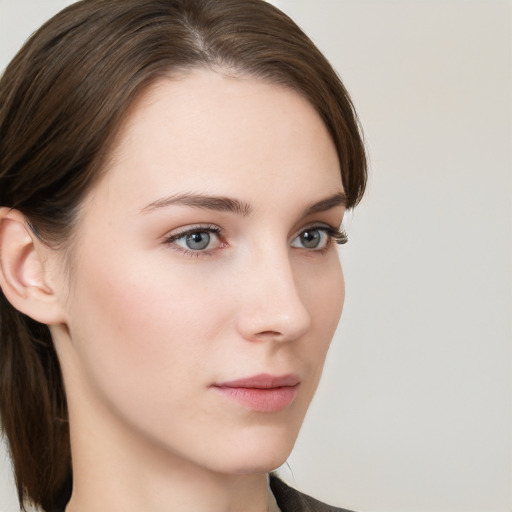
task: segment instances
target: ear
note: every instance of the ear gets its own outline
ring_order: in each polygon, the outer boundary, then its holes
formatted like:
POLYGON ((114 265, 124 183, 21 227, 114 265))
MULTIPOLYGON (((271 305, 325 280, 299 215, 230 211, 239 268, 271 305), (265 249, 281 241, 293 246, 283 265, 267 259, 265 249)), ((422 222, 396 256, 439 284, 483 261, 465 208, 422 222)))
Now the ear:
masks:
POLYGON ((32 233, 24 216, 18 211, 3 207, 0 210, 0 287, 7 299, 16 309, 37 321, 49 325, 63 323, 66 318, 57 295, 50 282, 47 269, 49 249, 32 233))

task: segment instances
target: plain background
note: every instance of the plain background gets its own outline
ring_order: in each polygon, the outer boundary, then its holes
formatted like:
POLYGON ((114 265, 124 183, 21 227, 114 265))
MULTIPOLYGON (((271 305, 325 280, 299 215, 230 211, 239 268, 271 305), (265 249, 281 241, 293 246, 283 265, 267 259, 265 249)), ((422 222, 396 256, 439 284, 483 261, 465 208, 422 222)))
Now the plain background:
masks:
MULTIPOLYGON (((347 297, 342 322, 332 346, 324 377, 295 449, 281 475, 293 485, 325 501, 363 512, 511 512, 512 506, 512 0, 274 0, 303 27, 338 69, 357 107, 365 131, 371 163, 371 177, 366 199, 346 221, 351 244, 340 250, 347 283, 347 297)), ((30 33, 69 0, 0 0, 0 69, 4 67, 30 33)), ((0 512, 17 511, 7 456, 0 451, 0 512)))

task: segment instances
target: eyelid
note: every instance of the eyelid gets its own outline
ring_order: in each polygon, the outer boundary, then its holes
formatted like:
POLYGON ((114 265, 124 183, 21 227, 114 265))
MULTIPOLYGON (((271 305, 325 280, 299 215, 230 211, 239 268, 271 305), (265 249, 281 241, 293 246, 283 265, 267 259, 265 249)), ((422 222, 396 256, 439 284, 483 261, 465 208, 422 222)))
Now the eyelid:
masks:
POLYGON ((166 235, 163 240, 163 244, 170 247, 172 250, 190 257, 203 257, 212 256, 215 251, 225 245, 220 235, 222 230, 219 226, 208 224, 200 224, 196 225, 190 225, 175 229, 171 233, 166 235), (175 241, 195 233, 207 233, 215 235, 218 240, 219 246, 202 250, 194 250, 183 246, 175 241))
POLYGON ((221 227, 211 224, 198 224, 196 225, 188 225, 181 228, 175 229, 163 237, 164 243, 170 243, 184 236, 195 233, 200 232, 206 232, 213 233, 217 234, 221 232, 221 227))
POLYGON ((320 230, 325 232, 331 237, 332 241, 338 245, 343 245, 347 243, 349 239, 347 234, 342 225, 338 228, 331 225, 323 223, 314 223, 314 222, 305 226, 304 226, 293 236, 292 240, 293 240, 305 231, 310 230, 320 230))

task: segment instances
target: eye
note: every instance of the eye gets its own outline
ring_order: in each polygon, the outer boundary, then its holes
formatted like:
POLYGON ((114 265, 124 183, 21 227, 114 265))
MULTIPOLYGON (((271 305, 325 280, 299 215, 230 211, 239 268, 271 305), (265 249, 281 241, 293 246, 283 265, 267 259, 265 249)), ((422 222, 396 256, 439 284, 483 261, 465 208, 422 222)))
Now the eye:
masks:
POLYGON ((215 249, 221 246, 221 241, 219 237, 220 228, 215 227, 195 227, 170 235, 165 241, 166 244, 170 244, 178 246, 179 250, 190 253, 204 252, 215 249))
POLYGON ((320 250, 326 247, 330 239, 330 238, 325 228, 323 229, 313 227, 307 229, 303 231, 292 241, 291 245, 292 247, 309 249, 312 250, 320 250))
POLYGON ((329 244, 333 241, 338 244, 342 244, 347 243, 348 239, 344 231, 337 230, 331 227, 323 226, 313 226, 303 230, 291 243, 291 247, 320 251, 328 247, 329 244))

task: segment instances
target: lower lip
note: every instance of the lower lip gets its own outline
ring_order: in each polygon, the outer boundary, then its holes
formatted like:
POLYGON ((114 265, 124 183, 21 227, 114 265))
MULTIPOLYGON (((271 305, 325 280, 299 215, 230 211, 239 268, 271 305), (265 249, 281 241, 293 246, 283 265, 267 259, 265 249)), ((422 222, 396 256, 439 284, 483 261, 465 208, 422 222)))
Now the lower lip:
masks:
POLYGON ((298 384, 295 386, 286 386, 274 388, 257 388, 229 387, 215 386, 214 388, 228 398, 253 411, 269 413, 281 411, 291 404, 296 397, 298 384))

